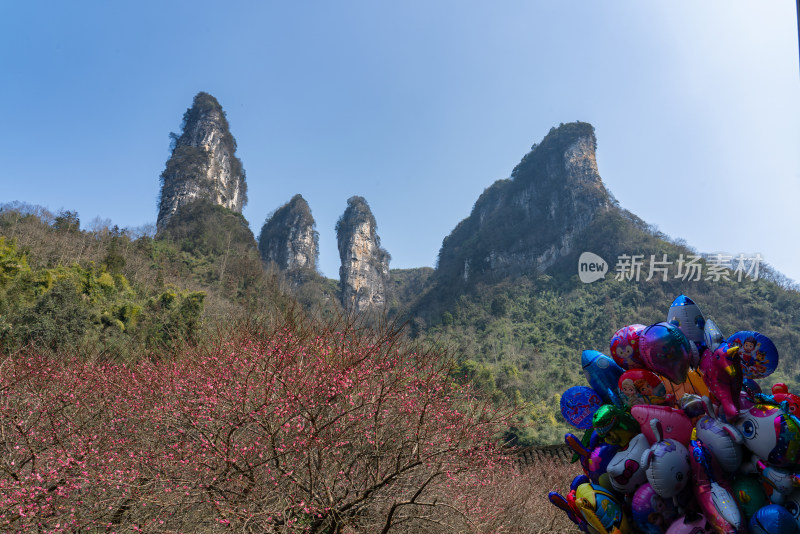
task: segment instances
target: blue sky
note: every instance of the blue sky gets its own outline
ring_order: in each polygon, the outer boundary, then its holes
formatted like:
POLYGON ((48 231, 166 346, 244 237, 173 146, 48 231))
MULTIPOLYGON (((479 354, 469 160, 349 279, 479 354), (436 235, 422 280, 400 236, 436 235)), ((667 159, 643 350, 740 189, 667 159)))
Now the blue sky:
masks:
POLYGON ((484 188, 509 175, 519 159, 555 125, 575 120, 589 121, 597 128, 599 173, 622 206, 703 252, 758 253, 784 274, 800 281, 800 249, 796 235, 800 221, 800 73, 795 3, 791 1, 503 1, 341 1, 331 2, 3 2, 0 6, 0 97, 3 119, 0 131, 0 203, 15 200, 78 211, 85 228, 98 216, 124 228, 156 221, 159 176, 169 155, 169 132, 178 131, 182 115, 198 90, 214 94, 225 109, 247 174, 250 201, 243 211, 256 236, 268 214, 300 192, 310 204, 320 235, 322 273, 336 278, 339 264, 334 227, 351 195, 364 195, 376 216, 379 234, 395 268, 434 266, 442 239, 465 217, 484 188))

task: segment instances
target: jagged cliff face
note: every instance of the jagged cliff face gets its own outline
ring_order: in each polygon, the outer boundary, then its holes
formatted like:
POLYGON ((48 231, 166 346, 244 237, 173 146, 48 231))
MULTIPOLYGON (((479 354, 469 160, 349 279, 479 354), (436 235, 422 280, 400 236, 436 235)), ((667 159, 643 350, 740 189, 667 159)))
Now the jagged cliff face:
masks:
POLYGON ((172 133, 174 144, 172 153, 161 176, 161 188, 157 226, 160 232, 180 207, 199 199, 220 205, 240 214, 247 201, 245 175, 241 162, 235 155, 236 143, 230 132, 225 114, 220 105, 213 96, 202 92, 195 96, 192 107, 184 114, 183 132, 179 137, 172 133))
POLYGON ((296 195, 291 201, 275 211, 262 227, 259 239, 259 250, 263 261, 268 264, 273 262, 281 269, 288 272, 308 269, 316 271, 318 255, 318 233, 315 229, 315 223, 308 205, 304 198, 300 195, 296 195))
POLYGON ((340 274, 342 304, 344 308, 358 313, 373 309, 381 309, 386 303, 386 294, 389 278, 389 253, 380 247, 380 240, 377 234, 376 222, 366 201, 361 196, 349 198, 347 209, 336 224, 338 247, 341 261, 340 274))
POLYGON ((596 138, 591 124, 577 122, 553 128, 540 145, 535 145, 514 170, 510 179, 498 181, 486 190, 477 201, 469 217, 461 222, 444 241, 439 256, 438 276, 458 277, 466 282, 489 275, 500 275, 535 270, 544 271, 573 250, 575 239, 600 212, 612 209, 613 203, 600 178, 595 157, 596 138))

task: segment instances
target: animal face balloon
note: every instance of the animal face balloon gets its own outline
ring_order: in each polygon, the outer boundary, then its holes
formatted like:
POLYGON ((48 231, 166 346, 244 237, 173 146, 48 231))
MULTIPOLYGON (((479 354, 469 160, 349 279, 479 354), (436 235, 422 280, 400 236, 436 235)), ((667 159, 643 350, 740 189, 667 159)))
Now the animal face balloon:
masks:
POLYGON ((649 449, 650 445, 646 438, 643 434, 637 434, 630 442, 627 448, 618 451, 607 465, 607 472, 613 489, 623 494, 628 494, 632 492, 647 481, 644 466, 640 463, 643 453, 649 449))
POLYGON ((735 424, 736 428, 744 438, 743 444, 760 458, 765 459, 771 466, 783 467, 800 462, 800 426, 795 418, 790 417, 782 410, 774 405, 764 404, 757 404, 751 408, 740 413, 740 417, 735 424))
MULTIPOLYGON (((641 463, 645 465, 647 480, 658 494, 665 498, 674 497, 685 487, 688 481, 690 469, 688 451, 684 445, 673 439, 658 440, 643 454, 641 463)), ((653 426, 660 425, 657 419, 652 421, 653 426)), ((660 437, 661 432, 655 429, 656 437, 660 437)))
POLYGON ((742 453, 741 446, 743 439, 737 428, 709 416, 704 416, 697 421, 696 428, 696 436, 709 450, 724 472, 735 473, 740 467, 742 460, 742 453))
POLYGON ((611 339, 610 346, 610 353, 615 362, 625 369, 644 368, 645 364, 641 358, 639 348, 639 335, 645 329, 645 325, 637 324, 622 327, 617 331, 611 339))
POLYGON ((664 376, 672 382, 683 383, 687 378, 691 353, 690 342, 679 328, 665 321, 648 327, 640 334, 640 352, 643 360, 650 370, 664 376))

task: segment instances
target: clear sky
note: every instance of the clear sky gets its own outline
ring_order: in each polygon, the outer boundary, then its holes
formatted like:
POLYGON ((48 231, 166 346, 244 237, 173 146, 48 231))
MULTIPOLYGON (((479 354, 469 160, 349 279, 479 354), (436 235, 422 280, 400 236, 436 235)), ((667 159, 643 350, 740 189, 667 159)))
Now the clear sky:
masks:
POLYGON ((759 253, 781 272, 800 281, 800 71, 795 1, 710 1, 443 1, 215 2, 187 1, 0 2, 0 202, 18 201, 78 211, 85 228, 98 217, 127 228, 156 222, 159 178, 169 154, 169 133, 179 131, 182 115, 198 91, 213 93, 225 109, 247 176, 250 200, 243 212, 257 236, 267 215, 300 192, 309 203, 320 234, 321 272, 336 279, 339 264, 334 227, 351 195, 365 196, 374 213, 382 243, 392 256, 391 268, 434 266, 443 239, 469 212, 483 189, 507 176, 531 146, 557 124, 581 119, 596 126, 600 175, 622 206, 703 252, 759 253))

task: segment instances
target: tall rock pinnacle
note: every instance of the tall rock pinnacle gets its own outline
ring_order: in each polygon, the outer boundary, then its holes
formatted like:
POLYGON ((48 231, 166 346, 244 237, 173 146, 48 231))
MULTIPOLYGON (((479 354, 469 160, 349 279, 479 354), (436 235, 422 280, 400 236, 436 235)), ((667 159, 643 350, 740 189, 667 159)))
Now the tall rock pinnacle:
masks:
POLYGON ((595 156, 596 140, 593 126, 587 123, 575 122, 553 128, 543 140, 531 150, 513 170, 510 179, 500 180, 485 190, 476 202, 469 217, 461 221, 449 236, 444 239, 439 255, 437 276, 459 278, 466 282, 487 275, 501 275, 536 270, 543 271, 555 264, 560 258, 572 252, 574 240, 594 219, 599 212, 612 209, 613 202, 599 175, 595 156))
POLYGON ((388 285, 390 254, 380 246, 375 219, 365 199, 359 196, 354 196, 347 200, 348 205, 344 213, 337 222, 336 228, 339 253, 341 261, 340 273, 342 304, 344 308, 359 313, 369 309, 383 307, 386 302, 386 293, 388 285))
POLYGON ((194 97, 193 104, 183 115, 182 135, 171 134, 174 144, 171 155, 161 176, 161 187, 157 225, 160 232, 180 207, 195 200, 204 200, 227 208, 240 214, 247 201, 245 175, 241 161, 235 156, 236 142, 230 132, 225 113, 216 99, 208 93, 200 92, 194 97))
POLYGON ((297 194, 289 202, 276 210, 263 225, 259 237, 259 250, 262 260, 266 263, 274 262, 282 270, 291 272, 305 269, 316 271, 319 247, 318 242, 319 236, 315 228, 315 223, 308 204, 302 196, 297 194))

